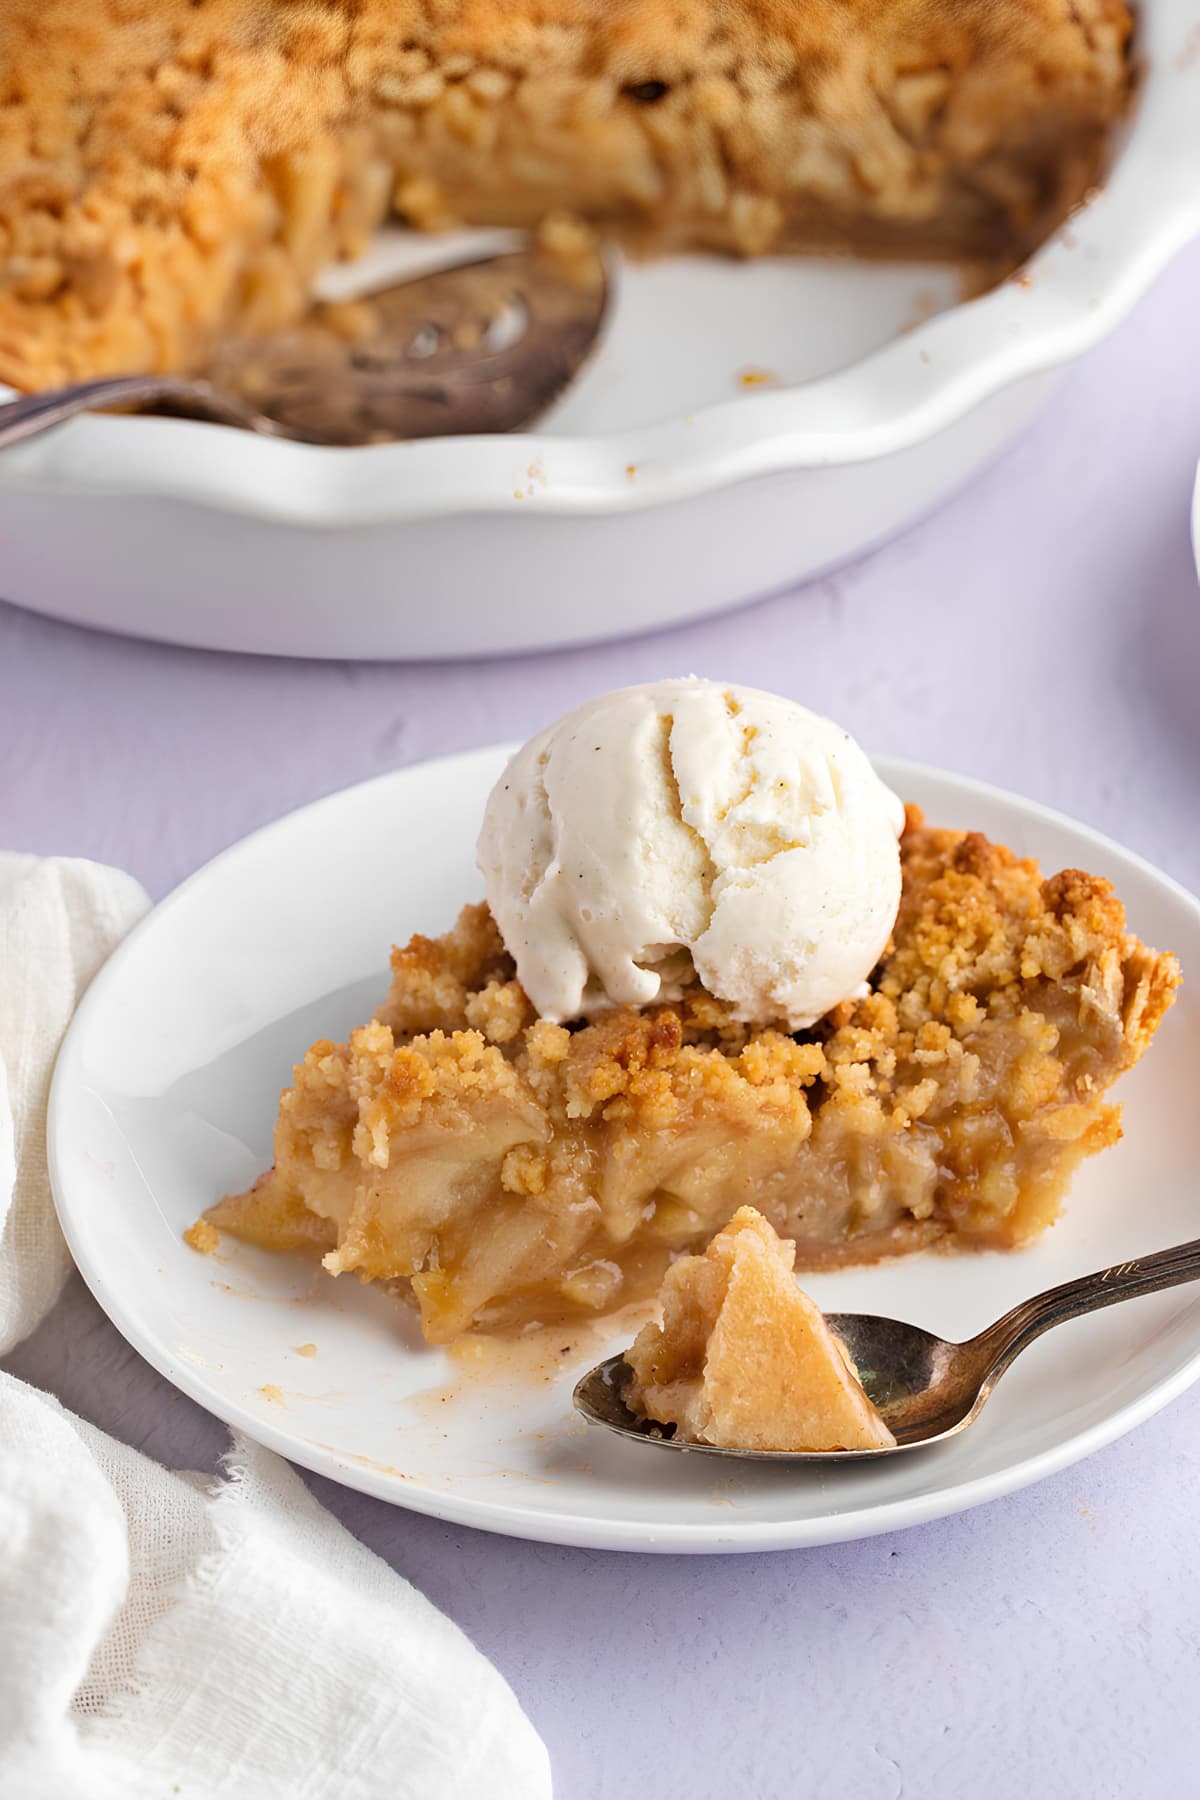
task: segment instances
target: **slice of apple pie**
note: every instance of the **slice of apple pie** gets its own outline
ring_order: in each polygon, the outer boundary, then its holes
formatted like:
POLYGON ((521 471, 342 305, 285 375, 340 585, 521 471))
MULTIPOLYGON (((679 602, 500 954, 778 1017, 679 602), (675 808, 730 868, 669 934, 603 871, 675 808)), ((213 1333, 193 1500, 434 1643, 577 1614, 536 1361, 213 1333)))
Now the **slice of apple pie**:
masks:
POLYGON ((1174 957, 1148 949, 1127 931, 1123 909, 1107 881, 1072 869, 1043 880, 1036 865, 977 835, 930 828, 911 806, 901 845, 902 897, 892 937, 860 998, 841 1003, 808 1030, 744 1023, 693 979, 670 1004, 613 1007, 568 1027, 535 1016, 487 907, 470 905, 443 939, 416 938, 393 954, 393 986, 377 1017, 343 1044, 315 1043, 281 1098, 273 1168, 247 1193, 223 1199, 206 1217, 220 1229, 274 1250, 315 1249, 331 1273, 411 1285, 427 1340, 610 1307, 653 1289, 671 1260, 702 1245, 748 1203, 794 1244, 799 1268, 865 1261, 928 1247, 1005 1248, 1029 1242, 1053 1221, 1080 1160, 1120 1138, 1120 1109, 1105 1097, 1114 1080, 1144 1054, 1180 981, 1174 957))

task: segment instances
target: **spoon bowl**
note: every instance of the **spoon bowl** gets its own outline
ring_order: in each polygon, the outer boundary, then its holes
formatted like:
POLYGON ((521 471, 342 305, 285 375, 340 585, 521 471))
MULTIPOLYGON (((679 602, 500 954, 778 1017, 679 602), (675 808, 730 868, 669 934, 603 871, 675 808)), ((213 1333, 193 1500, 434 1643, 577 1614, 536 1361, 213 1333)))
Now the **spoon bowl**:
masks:
POLYGON ((978 1417, 1001 1376, 1023 1349, 1053 1326, 1121 1301, 1200 1278, 1200 1239, 1114 1266, 1056 1287, 1023 1302, 983 1332, 961 1344, 944 1340, 918 1326, 876 1315, 830 1313, 826 1319, 853 1364, 863 1388, 896 1439, 895 1445, 871 1449, 769 1450, 710 1444, 680 1435, 676 1429, 639 1416, 624 1399, 632 1372, 622 1356, 612 1356, 588 1372, 574 1388, 574 1406, 586 1420, 634 1441, 666 1449, 776 1463, 882 1460, 944 1442, 960 1433, 978 1417))
POLYGON ((573 379, 600 334, 607 313, 609 284, 603 256, 590 242, 555 249, 539 245, 391 284, 347 302, 317 302, 297 324, 270 335, 228 337, 215 345, 204 367, 190 376, 148 373, 107 377, 34 394, 0 405, 0 448, 23 441, 85 411, 117 407, 200 419, 268 436, 321 445, 356 446, 435 436, 506 432, 521 429, 543 413, 573 379))

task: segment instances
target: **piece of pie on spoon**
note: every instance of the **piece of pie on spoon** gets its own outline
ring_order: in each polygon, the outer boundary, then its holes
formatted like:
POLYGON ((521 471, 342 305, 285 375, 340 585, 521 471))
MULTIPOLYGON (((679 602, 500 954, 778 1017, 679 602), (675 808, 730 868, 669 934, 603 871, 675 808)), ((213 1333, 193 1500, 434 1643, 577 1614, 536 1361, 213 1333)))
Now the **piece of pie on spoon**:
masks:
POLYGON ((621 1397, 641 1417, 675 1428, 682 1437, 722 1447, 776 1451, 860 1450, 893 1447, 895 1439, 866 1394, 844 1350, 814 1302, 800 1288, 794 1279, 795 1244, 780 1238, 752 1207, 742 1207, 700 1254, 683 1256, 668 1269, 659 1294, 663 1323, 646 1325, 625 1355, 633 1375, 621 1397))

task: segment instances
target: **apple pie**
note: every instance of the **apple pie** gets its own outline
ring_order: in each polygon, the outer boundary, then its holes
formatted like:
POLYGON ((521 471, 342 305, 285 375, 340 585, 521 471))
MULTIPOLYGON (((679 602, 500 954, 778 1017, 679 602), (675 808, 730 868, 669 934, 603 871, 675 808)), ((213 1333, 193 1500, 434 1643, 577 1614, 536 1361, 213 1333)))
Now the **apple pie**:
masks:
POLYGON ((1019 261, 1097 181, 1108 133, 1129 97, 1131 16, 1121 0, 512 0, 4 0, 0 8, 0 378, 26 389, 113 371, 194 367, 221 333, 264 331, 293 322, 327 261, 357 255, 389 213, 425 229, 464 223, 530 226, 565 208, 646 249, 704 248, 742 254, 819 245, 1019 261))
POLYGON ((317 1252, 328 1270, 410 1289, 428 1341, 610 1308, 654 1289, 672 1260, 703 1245, 747 1203, 796 1246, 797 1267, 814 1269, 933 1248, 1007 1248, 1028 1243, 1054 1221, 1077 1165, 1120 1137, 1120 1112, 1107 1091, 1146 1051, 1179 985, 1178 964, 1128 933, 1123 908, 1107 881, 1072 869, 1050 876, 979 834, 929 828, 911 806, 901 844, 902 896, 892 938, 860 998, 844 1002, 807 1031, 744 1022, 695 982, 672 1004, 614 1008, 566 1026, 535 1016, 486 906, 468 906, 444 938, 416 938, 392 954, 392 987, 377 1016, 343 1043, 315 1043, 280 1101, 273 1168, 247 1193, 225 1198, 206 1215, 211 1225, 266 1248, 317 1252))
POLYGON ((729 1448, 776 1451, 867 1450, 894 1446, 895 1438, 868 1397, 844 1349, 819 1309, 794 1281, 795 1244, 780 1238, 754 1208, 742 1207, 700 1255, 683 1256, 668 1269, 659 1297, 663 1323, 646 1325, 625 1355, 631 1374, 622 1393, 625 1404, 642 1418, 674 1428, 683 1438, 729 1448))

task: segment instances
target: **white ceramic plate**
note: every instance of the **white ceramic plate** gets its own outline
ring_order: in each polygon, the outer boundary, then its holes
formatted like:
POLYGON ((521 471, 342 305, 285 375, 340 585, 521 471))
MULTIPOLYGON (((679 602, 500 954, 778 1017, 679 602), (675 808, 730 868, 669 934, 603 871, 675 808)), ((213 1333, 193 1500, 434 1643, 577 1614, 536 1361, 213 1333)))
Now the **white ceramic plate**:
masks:
MULTIPOLYGON (((226 650, 334 657, 456 657, 596 640, 703 615, 835 565, 929 509, 977 469, 1034 415, 1060 368, 1113 329, 1172 255, 1200 229, 1200 0, 1141 0, 1138 26, 1139 94, 1102 190, 1034 257, 1023 277, 962 305, 951 272, 835 259, 774 259, 748 265, 686 257, 624 271, 605 345, 564 400, 535 432, 344 450, 289 444, 186 421, 92 416, 5 452, 0 461, 0 594, 37 610, 113 630, 226 650), (741 388, 745 369, 770 370, 778 384, 741 388)), ((429 257, 431 244, 388 234, 368 270, 346 271, 351 286, 429 257)))
MULTIPOLYGON (((883 1464, 810 1472, 663 1455, 582 1426, 570 1411, 571 1386, 585 1366, 628 1341, 629 1327, 564 1333, 546 1368, 489 1367, 471 1377, 417 1339, 407 1307, 346 1278, 335 1282, 304 1262, 225 1243, 220 1261, 193 1253, 180 1233, 220 1193, 246 1185, 267 1162, 277 1093, 310 1041, 360 1023, 384 991, 390 942, 444 927, 479 889, 471 852, 483 800, 505 754, 497 748, 402 771, 326 799, 243 841, 189 880, 138 928, 93 984, 66 1039, 53 1087, 49 1138, 54 1191, 68 1242, 89 1286, 120 1330, 154 1366, 211 1412, 304 1466, 408 1508, 518 1536, 589 1547, 705 1552, 803 1546, 893 1530, 992 1499, 1066 1466, 1144 1420, 1200 1374, 1200 1295, 1188 1288, 1130 1302, 1052 1332, 1021 1357, 972 1431, 945 1448, 883 1464)), ((1149 1060, 1125 1082, 1126 1139, 1080 1174, 1065 1217, 1040 1246, 1021 1254, 920 1258, 808 1280, 822 1307, 889 1312, 955 1338, 977 1331, 1021 1298, 1071 1276, 1195 1236, 1200 1228, 1200 1112, 1194 1104, 1194 1071, 1200 1059, 1200 990, 1185 988, 1149 1060)), ((1053 869, 1078 864, 1114 878, 1138 932, 1200 970, 1200 903, 1144 863, 1083 827, 999 791, 899 762, 882 761, 884 778, 941 824, 979 828, 1053 869)))

